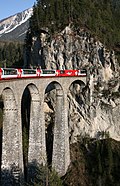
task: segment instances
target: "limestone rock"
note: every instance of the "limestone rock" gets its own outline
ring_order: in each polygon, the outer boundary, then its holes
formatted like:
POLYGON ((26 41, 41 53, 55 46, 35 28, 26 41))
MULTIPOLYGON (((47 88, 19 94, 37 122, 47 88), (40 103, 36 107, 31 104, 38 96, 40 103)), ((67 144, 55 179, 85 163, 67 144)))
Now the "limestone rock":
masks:
MULTIPOLYGON (((68 95, 68 101, 69 109, 68 113, 70 141, 72 143, 77 140, 77 136, 89 134, 92 137, 96 137, 99 132, 108 132, 111 137, 115 139, 120 140, 120 77, 120 68, 114 52, 107 49, 100 41, 95 38, 88 32, 83 29, 79 29, 75 30, 68 26, 62 32, 58 33, 53 36, 49 36, 48 34, 41 34, 40 38, 37 38, 33 43, 31 52, 32 56, 33 64, 36 64, 33 59, 34 59, 43 67, 50 69, 79 69, 83 68, 87 69, 87 82, 86 87, 83 88, 82 91, 77 87, 76 92, 72 87, 68 95)), ((46 97, 46 103, 50 101, 54 109, 55 94, 48 93, 46 97)), ((46 109, 50 111, 48 108, 46 105, 46 109)))

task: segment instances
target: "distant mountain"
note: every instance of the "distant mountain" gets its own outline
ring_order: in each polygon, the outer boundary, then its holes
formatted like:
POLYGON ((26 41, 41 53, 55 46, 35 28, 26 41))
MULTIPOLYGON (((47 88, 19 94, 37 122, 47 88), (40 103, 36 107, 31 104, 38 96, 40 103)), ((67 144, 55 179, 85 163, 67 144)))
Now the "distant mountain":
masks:
POLYGON ((29 18, 31 17, 33 10, 32 8, 26 10, 22 12, 21 12, 9 17, 2 20, 0 20, 0 41, 23 41, 25 37, 25 33, 26 34, 29 23, 29 18))

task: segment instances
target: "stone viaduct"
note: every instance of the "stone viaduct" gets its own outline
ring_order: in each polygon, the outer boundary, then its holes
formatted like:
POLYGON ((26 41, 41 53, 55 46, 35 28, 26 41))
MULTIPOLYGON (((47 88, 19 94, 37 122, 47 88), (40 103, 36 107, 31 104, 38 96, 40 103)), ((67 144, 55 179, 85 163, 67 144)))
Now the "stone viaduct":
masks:
MULTIPOLYGON (((28 159, 28 163, 31 163, 35 161, 39 164, 45 164, 46 160, 46 152, 45 123, 45 119, 43 107, 44 102, 45 94, 51 87, 56 89, 56 105, 55 112, 54 135, 53 144, 52 161, 52 165, 59 174, 60 176, 65 174, 70 163, 69 141, 68 122, 68 106, 67 95, 70 87, 72 83, 76 83, 80 85, 86 85, 86 77, 52 77, 50 78, 46 78, 16 79, 5 81, 0 81, 0 94, 3 100, 3 120, 2 135, 1 140, 2 138, 1 167, 1 172, 3 172, 3 178, 5 177, 4 172, 6 170, 10 170, 12 165, 14 165, 20 169, 24 176, 23 150, 22 139, 22 111, 21 107, 24 94, 25 90, 28 89, 31 97, 30 110, 30 117, 29 138, 28 159)), ((4 185, 5 179, 2 184, 4 185)), ((7 185, 11 186, 10 183, 7 185)))

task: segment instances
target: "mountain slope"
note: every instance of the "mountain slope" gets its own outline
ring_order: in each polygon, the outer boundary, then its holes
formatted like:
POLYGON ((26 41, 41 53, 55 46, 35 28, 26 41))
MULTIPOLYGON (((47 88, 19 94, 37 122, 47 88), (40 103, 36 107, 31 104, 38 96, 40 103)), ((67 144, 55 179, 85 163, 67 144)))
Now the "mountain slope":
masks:
POLYGON ((0 21, 0 40, 21 40, 23 41, 25 37, 25 35, 27 31, 29 23, 29 18, 31 17, 33 10, 31 7, 30 9, 28 9, 20 13, 18 13, 14 15, 0 21))

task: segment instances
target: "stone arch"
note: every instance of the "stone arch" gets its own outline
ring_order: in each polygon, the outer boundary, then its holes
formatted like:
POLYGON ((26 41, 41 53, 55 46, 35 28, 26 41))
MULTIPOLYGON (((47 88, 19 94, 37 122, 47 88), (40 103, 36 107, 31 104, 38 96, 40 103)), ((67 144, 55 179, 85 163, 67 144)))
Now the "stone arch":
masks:
MULTIPOLYGON (((70 159, 69 158, 66 154, 70 154, 66 151, 70 151, 69 150, 68 129, 66 121, 66 114, 65 101, 64 92, 62 86, 56 81, 54 81, 47 85, 45 92, 47 95, 48 96, 53 96, 51 101, 55 102, 51 104, 55 113, 54 121, 54 125, 52 135, 53 135, 52 138, 53 145, 51 149, 51 154, 50 156, 51 160, 47 162, 52 164, 52 166, 59 174, 60 175, 64 175, 66 171, 66 158, 70 159)), ((48 154, 48 146, 46 141, 47 151, 47 156, 48 154)), ((50 106, 50 102, 48 105, 50 106)), ((48 125, 48 127, 47 130, 49 127, 48 125)), ((48 129, 47 132, 48 134, 48 129)), ((47 141, 47 136, 46 139, 47 141)))
MULTIPOLYGON (((30 174, 31 171, 32 171, 32 174, 35 169, 34 165, 36 165, 36 166, 44 162, 45 160, 45 140, 43 136, 45 136, 45 127, 44 127, 42 122, 41 121, 41 103, 39 91, 35 84, 28 84, 25 89, 23 93, 22 102, 22 113, 21 111, 22 119, 22 126, 25 126, 26 124, 26 129, 28 132, 28 136, 26 132, 26 137, 29 142, 28 141, 27 148, 27 155, 24 159, 25 177, 26 180, 27 174, 28 172, 28 177, 32 176, 30 174), (27 118, 25 115, 25 110, 27 114, 27 118), (25 120, 24 121, 24 116, 27 119, 25 120), (23 104, 26 102, 27 99, 27 104, 23 104), (32 168, 34 167, 34 169, 32 168)), ((23 144, 23 146, 25 146, 24 142, 23 144)), ((22 154, 25 154, 25 150, 24 153, 22 154)), ((22 140, 24 141, 24 139, 22 140)))
POLYGON ((81 90, 85 87, 85 83, 82 81, 77 79, 73 81, 72 81, 70 85, 69 86, 69 90, 70 90, 72 86, 77 88, 77 90, 80 89, 78 90, 82 89, 81 90))
POLYGON ((21 165, 20 158, 20 153, 21 149, 19 148, 20 140, 19 136, 20 136, 21 129, 18 123, 18 108, 13 91, 8 87, 7 87, 3 90, 2 94, 3 102, 3 113, 4 113, 3 118, 3 122, 2 141, 2 163, 1 167, 2 173, 2 182, 8 184, 8 185, 12 185, 13 183, 13 178, 14 177, 15 180, 18 180, 20 175, 20 169, 21 165), (17 176, 16 173, 16 169, 17 171, 17 176), (6 172, 9 172, 9 175, 8 173, 6 172), (12 175, 14 176, 12 177, 12 175))
POLYGON ((84 119, 85 105, 86 100, 85 102, 84 92, 85 86, 86 86, 84 82, 80 80, 77 80, 73 81, 70 85, 67 93, 67 97, 68 103, 67 102, 68 115, 68 121, 69 133, 69 137, 70 143, 76 142, 75 141, 76 139, 74 139, 74 136, 75 134, 77 139, 78 132, 77 129, 78 128, 74 125, 80 122, 80 119, 82 116, 84 119), (81 114, 81 117, 80 116, 81 114))

